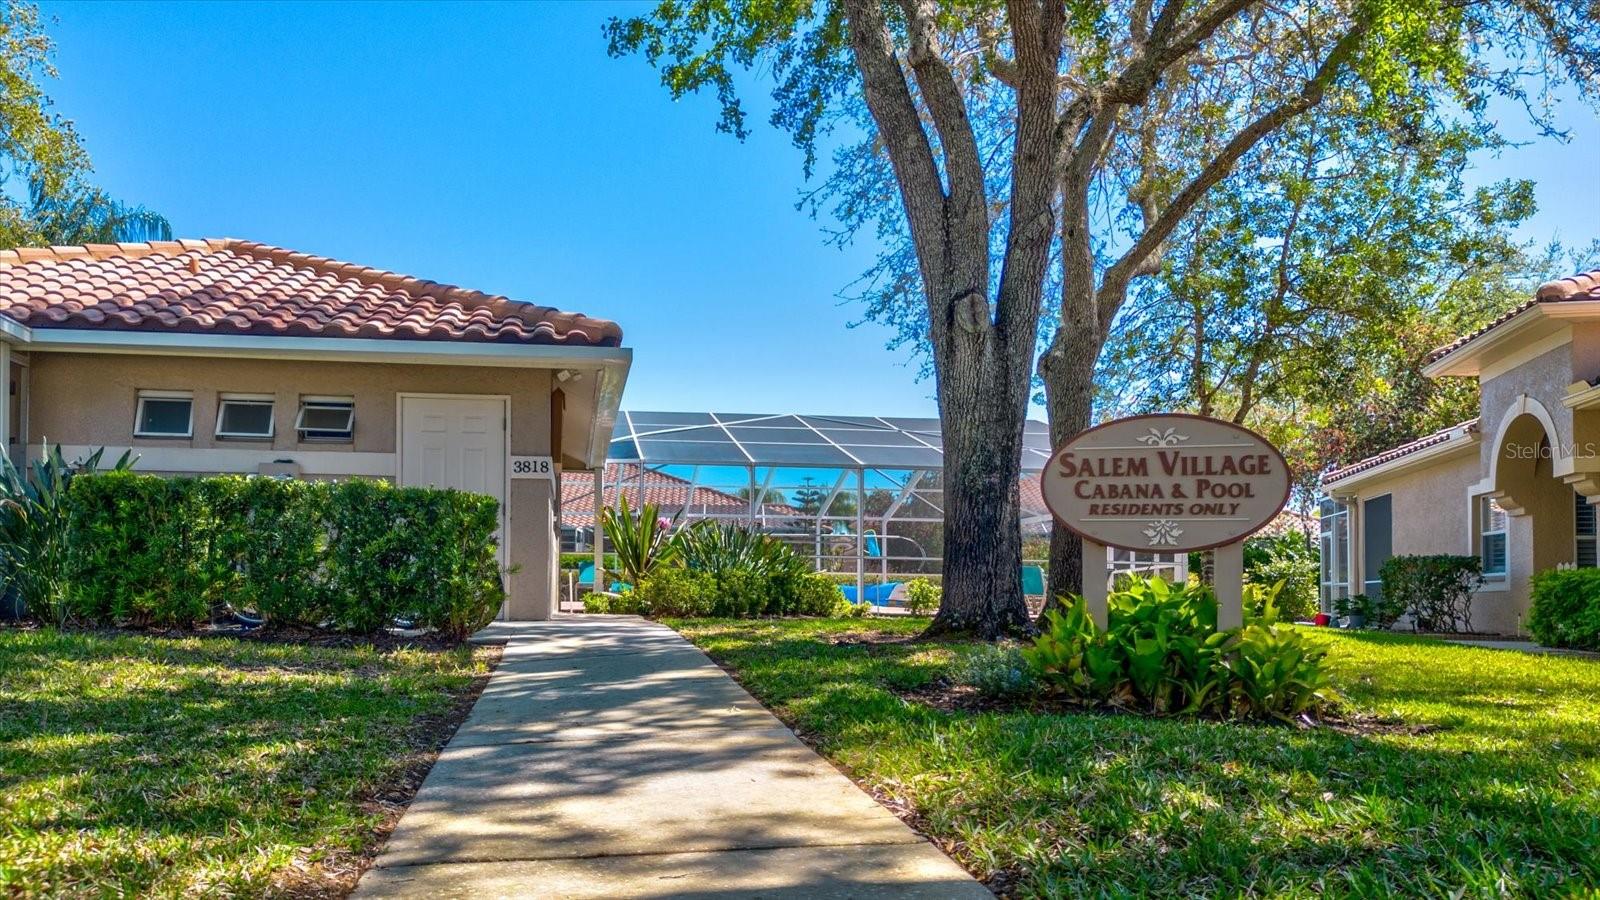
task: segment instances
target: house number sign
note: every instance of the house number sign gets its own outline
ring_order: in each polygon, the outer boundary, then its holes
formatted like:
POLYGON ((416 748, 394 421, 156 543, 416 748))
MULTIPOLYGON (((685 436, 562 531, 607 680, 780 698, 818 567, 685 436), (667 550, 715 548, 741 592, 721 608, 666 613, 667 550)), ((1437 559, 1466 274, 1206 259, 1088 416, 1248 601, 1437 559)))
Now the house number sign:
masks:
POLYGON ((548 456, 511 456, 509 460, 510 464, 510 478, 515 479, 553 479, 554 468, 552 458, 548 456))
POLYGON ((1160 414, 1118 419, 1082 432, 1055 451, 1041 475, 1044 500, 1056 519, 1082 537, 1097 544, 1145 552, 1176 553, 1221 547, 1241 540, 1269 523, 1286 503, 1291 483, 1284 458, 1268 441, 1248 429, 1216 419, 1184 414, 1160 414))

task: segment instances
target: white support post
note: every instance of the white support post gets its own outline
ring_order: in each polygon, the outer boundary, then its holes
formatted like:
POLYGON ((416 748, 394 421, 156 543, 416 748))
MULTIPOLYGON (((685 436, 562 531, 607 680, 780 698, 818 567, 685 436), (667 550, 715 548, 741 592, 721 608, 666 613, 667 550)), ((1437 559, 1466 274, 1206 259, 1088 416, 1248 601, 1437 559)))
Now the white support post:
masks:
POLYGON ((1241 626, 1243 622, 1243 541, 1218 546, 1214 552, 1214 590, 1218 604, 1217 625, 1219 632, 1241 626))
POLYGON ((697 492, 700 473, 700 466, 696 465, 692 467, 690 480, 687 490, 682 515, 686 519, 694 517, 693 508, 697 492))
POLYGON ((864 533, 865 517, 865 504, 864 469, 857 469, 857 495, 856 528, 857 602, 865 602, 865 568, 865 537, 864 533))
POLYGON ((0 339, 0 457, 9 456, 11 412, 11 403, 20 401, 20 395, 15 402, 11 395, 11 345, 0 339))
POLYGON ((597 593, 602 590, 604 571, 604 534, 601 522, 601 513, 605 504, 604 493, 604 475, 606 466, 603 462, 595 468, 593 483, 594 499, 593 507, 594 511, 593 534, 594 565, 592 589, 597 593))
POLYGON ((767 474, 754 494, 755 509, 759 512, 762 527, 766 526, 767 519, 765 510, 766 498, 776 475, 777 467, 773 466, 768 468, 767 474))
POLYGON ((1105 629, 1108 625, 1107 546, 1083 538, 1081 545, 1082 594, 1091 617, 1099 628, 1105 629))

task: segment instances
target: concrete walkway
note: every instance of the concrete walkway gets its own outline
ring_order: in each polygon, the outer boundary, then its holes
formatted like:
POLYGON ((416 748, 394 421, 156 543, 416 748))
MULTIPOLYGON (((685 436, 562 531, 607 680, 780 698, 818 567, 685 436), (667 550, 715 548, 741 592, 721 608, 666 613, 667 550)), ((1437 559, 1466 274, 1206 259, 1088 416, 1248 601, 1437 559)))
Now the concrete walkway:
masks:
POLYGON ((781 897, 986 898, 987 890, 807 747, 703 654, 669 628, 631 616, 571 616, 550 622, 497 625, 487 632, 509 638, 502 661, 466 722, 443 752, 371 870, 361 880, 354 897, 781 897))

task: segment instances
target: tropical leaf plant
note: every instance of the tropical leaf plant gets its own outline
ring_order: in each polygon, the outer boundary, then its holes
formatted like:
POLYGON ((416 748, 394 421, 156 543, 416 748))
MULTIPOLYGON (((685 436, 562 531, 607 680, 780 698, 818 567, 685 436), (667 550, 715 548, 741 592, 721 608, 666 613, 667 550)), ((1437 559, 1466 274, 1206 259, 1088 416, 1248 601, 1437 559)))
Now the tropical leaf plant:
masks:
POLYGON ((1210 588, 1199 584, 1174 586, 1159 578, 1134 577, 1108 597, 1108 626, 1103 630, 1094 623, 1081 596, 1068 598, 1061 609, 1047 612, 1042 633, 1020 653, 1046 687, 1066 699, 1156 714, 1207 714, 1223 717, 1294 718, 1329 706, 1338 699, 1323 661, 1326 650, 1320 643, 1291 627, 1277 624, 1277 587, 1245 586, 1245 609, 1253 611, 1242 628, 1217 631, 1217 602, 1210 588))
MULTIPOLYGON (((57 445, 47 447, 42 457, 21 470, 6 456, 0 453, 0 594, 14 597, 34 616, 61 626, 71 617, 66 595, 66 573, 69 560, 69 521, 68 492, 75 477, 99 471, 104 448, 97 449, 86 458, 68 463, 57 445)), ((110 471, 130 470, 135 459, 128 450, 117 461, 110 471)))
POLYGON ((620 496, 616 507, 602 507, 600 511, 600 523, 609 546, 615 556, 623 580, 632 585, 638 585, 659 566, 671 559, 677 551, 671 535, 673 521, 662 518, 657 504, 646 503, 636 512, 630 507, 626 496, 620 496))
POLYGON ((674 540, 678 555, 687 567, 694 570, 708 572, 722 579, 734 571, 748 572, 755 576, 768 579, 803 574, 808 568, 806 562, 779 539, 739 524, 702 520, 679 531, 674 540))

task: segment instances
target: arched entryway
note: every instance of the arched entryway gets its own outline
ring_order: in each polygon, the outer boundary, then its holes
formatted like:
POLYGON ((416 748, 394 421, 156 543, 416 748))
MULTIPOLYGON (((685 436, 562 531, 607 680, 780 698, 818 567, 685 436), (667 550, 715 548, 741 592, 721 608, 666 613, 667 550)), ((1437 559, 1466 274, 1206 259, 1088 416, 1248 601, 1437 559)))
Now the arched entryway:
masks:
POLYGON ((1491 478, 1493 490, 1476 500, 1473 518, 1479 552, 1484 557, 1486 570, 1492 573, 1495 567, 1496 526, 1495 507, 1505 510, 1508 539, 1500 542, 1505 549, 1508 573, 1520 579, 1546 569, 1574 563, 1576 511, 1581 500, 1571 485, 1556 475, 1556 464, 1562 453, 1541 409, 1520 412, 1505 422, 1492 449, 1491 478))

